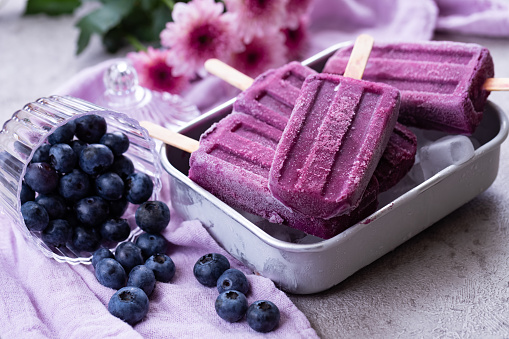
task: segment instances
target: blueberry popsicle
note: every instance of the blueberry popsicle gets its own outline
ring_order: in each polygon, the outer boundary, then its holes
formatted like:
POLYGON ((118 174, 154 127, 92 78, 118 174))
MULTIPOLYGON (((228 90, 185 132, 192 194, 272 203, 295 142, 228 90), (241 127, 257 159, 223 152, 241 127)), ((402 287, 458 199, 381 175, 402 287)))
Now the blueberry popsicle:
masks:
MULTIPOLYGON (((485 103, 489 94, 490 85, 503 84, 504 81, 493 81, 494 68, 492 59, 487 49, 476 44, 431 41, 433 42, 375 44, 364 73, 364 79, 389 84, 398 88, 401 92, 401 105, 399 119, 403 124, 421 128, 441 130, 449 133, 472 134, 481 120, 485 103)), ((345 48, 337 51, 326 63, 324 72, 342 74, 345 70, 351 50, 351 48, 345 48)))

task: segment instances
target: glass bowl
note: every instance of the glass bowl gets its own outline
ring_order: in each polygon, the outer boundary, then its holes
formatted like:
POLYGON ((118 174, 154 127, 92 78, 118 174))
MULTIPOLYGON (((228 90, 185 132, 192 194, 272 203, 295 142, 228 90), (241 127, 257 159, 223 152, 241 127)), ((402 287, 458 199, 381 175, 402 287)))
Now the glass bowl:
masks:
MULTIPOLYGON (((66 262, 72 264, 91 263, 91 253, 74 251, 70 245, 57 247, 46 244, 41 237, 41 232, 31 231, 25 226, 21 212, 20 191, 26 168, 30 162, 35 151, 56 128, 81 116, 93 113, 104 117, 108 125, 108 132, 120 131, 128 136, 130 143, 128 151, 124 154, 132 160, 136 171, 145 173, 151 178, 154 184, 154 189, 150 200, 157 200, 161 187, 161 165, 155 142, 149 136, 147 131, 135 120, 124 114, 112 111, 82 100, 66 96, 50 96, 25 105, 22 109, 15 112, 10 120, 6 121, 0 133, 0 207, 4 213, 12 218, 15 225, 25 236, 28 240, 47 256, 61 262, 66 262)), ((142 232, 137 226, 134 220, 134 213, 137 206, 130 203, 122 218, 127 219, 132 230, 126 241, 132 240, 142 232)), ((101 246, 114 250, 118 244, 103 242, 101 246)))

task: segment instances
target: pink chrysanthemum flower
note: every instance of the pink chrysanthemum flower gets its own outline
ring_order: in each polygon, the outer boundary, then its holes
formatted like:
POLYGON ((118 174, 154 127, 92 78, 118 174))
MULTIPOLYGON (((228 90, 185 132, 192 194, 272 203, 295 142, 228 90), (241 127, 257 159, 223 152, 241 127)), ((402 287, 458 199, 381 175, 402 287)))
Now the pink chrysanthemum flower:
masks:
POLYGON ((254 37, 250 43, 245 45, 245 48, 243 52, 233 54, 228 62, 231 66, 243 73, 251 77, 255 77, 268 69, 278 67, 287 62, 286 55, 287 50, 284 44, 284 36, 280 31, 272 35, 263 37, 254 37))
POLYGON ((176 3, 172 13, 173 22, 167 23, 166 27, 160 34, 161 42, 163 46, 170 48, 169 58, 174 61, 174 74, 192 76, 196 72, 203 74, 203 62, 210 58, 217 58, 223 60, 231 53, 238 51, 242 48, 240 37, 233 29, 233 16, 227 13, 223 14, 224 5, 213 0, 194 0, 188 3, 176 3))
POLYGON ((290 60, 298 60, 302 59, 306 51, 309 46, 308 33, 308 20, 303 16, 300 21, 298 26, 294 29, 288 28, 282 29, 282 31, 285 36, 285 45, 287 49, 287 58, 290 60))
POLYGON ((250 43, 253 38, 257 37, 270 35, 279 30, 281 27, 286 26, 285 22, 286 16, 286 7, 288 0, 225 0, 226 5, 228 12, 236 15, 236 31, 242 36, 245 43, 250 43))
POLYGON ((301 18, 309 13, 312 4, 314 0, 288 0, 286 7, 286 11, 287 15, 284 27, 286 27, 293 30, 297 29, 300 25, 301 18))
POLYGON ((166 92, 177 94, 181 93, 189 84, 189 78, 184 76, 174 76, 172 73, 172 66, 167 64, 168 54, 168 50, 162 50, 148 47, 147 51, 133 52, 128 53, 127 57, 132 63, 138 75, 139 83, 141 86, 155 91, 166 92))

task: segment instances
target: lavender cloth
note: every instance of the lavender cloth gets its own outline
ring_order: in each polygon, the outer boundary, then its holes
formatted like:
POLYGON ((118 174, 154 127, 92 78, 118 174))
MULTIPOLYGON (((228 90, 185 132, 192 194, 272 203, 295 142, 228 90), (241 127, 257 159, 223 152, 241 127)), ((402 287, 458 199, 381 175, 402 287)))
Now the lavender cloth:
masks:
MULTIPOLYGON (((114 291, 98 284, 90 266, 69 266, 47 258, 31 246, 27 246, 25 239, 5 221, 1 226, 0 250, 2 298, 0 298, 0 337, 5 338, 103 338, 107 337, 130 338, 149 338, 224 337, 247 338, 260 336, 243 321, 234 324, 226 323, 215 314, 214 301, 217 295, 217 290, 200 286, 192 274, 192 265, 202 255, 209 252, 221 252, 229 258, 233 266, 245 271, 252 286, 247 300, 268 299, 276 303, 281 311, 281 323, 277 330, 263 337, 315 338, 316 334, 305 317, 283 292, 279 291, 270 280, 252 274, 240 263, 224 252, 197 221, 182 221, 173 213, 173 218, 164 235, 171 243, 168 253, 176 263, 177 271, 174 280, 169 284, 158 283, 151 298, 149 313, 145 320, 132 327, 109 314, 106 305, 114 291)), ((350 40, 361 32, 370 33, 378 40, 430 40, 435 30, 504 37, 509 37, 509 2, 501 0, 411 0, 316 0, 311 16, 311 46, 308 55, 341 41, 350 40)), ((103 93, 102 74, 113 59, 85 70, 51 94, 67 94, 94 101, 103 93)), ((195 85, 185 97, 195 103, 203 112, 237 93, 215 77, 210 77, 195 85)))

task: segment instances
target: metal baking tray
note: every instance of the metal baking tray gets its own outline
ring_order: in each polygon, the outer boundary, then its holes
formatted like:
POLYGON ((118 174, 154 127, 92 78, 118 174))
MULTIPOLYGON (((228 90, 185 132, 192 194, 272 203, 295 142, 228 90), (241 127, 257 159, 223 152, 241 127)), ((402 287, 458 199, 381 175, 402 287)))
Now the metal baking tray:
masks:
MULTIPOLYGON (((280 288, 290 293, 307 294, 323 291, 339 283, 363 267, 371 263, 475 197, 491 185, 498 174, 500 147, 508 133, 508 121, 502 110, 489 101, 485 109, 484 117, 474 136, 479 141, 473 157, 459 165, 451 165, 393 200, 382 203, 375 213, 331 239, 325 240, 310 236, 282 225, 275 226, 258 217, 232 208, 186 177, 189 167, 189 154, 167 145, 161 148, 161 159, 163 167, 170 175, 170 189, 173 207, 184 219, 198 219, 215 240, 232 255, 257 273, 269 278, 280 288)), ((218 121, 231 112, 234 99, 201 116, 179 131, 184 134, 196 139, 213 123, 218 121)), ((338 44, 303 62, 318 71, 322 70, 327 59, 338 49, 349 44, 338 44)))

